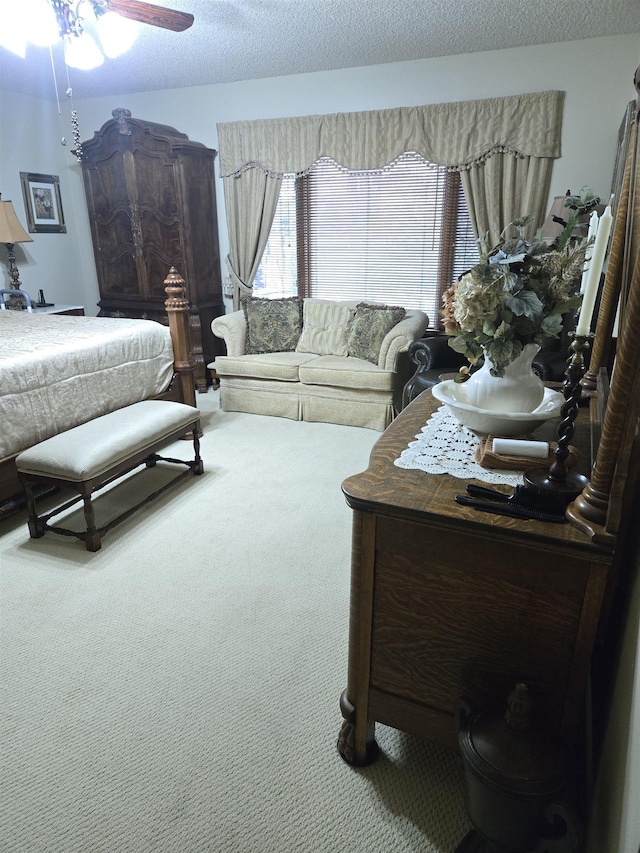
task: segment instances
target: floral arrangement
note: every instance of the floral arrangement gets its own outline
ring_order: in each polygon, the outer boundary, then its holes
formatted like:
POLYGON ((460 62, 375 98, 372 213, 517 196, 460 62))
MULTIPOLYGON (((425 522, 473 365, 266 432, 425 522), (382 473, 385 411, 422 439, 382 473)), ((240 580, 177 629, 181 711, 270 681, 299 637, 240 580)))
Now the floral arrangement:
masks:
POLYGON ((450 335, 449 346, 466 356, 473 366, 486 352, 491 360, 493 376, 502 376, 506 366, 519 356, 527 343, 541 343, 543 338, 558 337, 563 327, 563 314, 580 306, 581 298, 578 292, 583 268, 586 243, 570 241, 564 231, 551 246, 543 240, 525 241, 522 231, 532 217, 524 217, 511 223, 502 233, 499 244, 483 256, 478 264, 470 269, 443 294, 443 318, 445 332, 450 335), (517 234, 514 238, 504 239, 513 226, 517 234))

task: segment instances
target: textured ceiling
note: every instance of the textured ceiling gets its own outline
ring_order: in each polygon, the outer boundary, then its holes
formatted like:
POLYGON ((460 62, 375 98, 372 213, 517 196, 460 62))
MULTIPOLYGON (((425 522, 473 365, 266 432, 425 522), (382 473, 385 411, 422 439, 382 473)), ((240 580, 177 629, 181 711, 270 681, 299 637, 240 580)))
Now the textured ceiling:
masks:
MULTIPOLYGON (((161 0, 160 4, 194 14, 194 26, 180 34, 141 24, 139 38, 129 53, 90 72, 70 71, 75 98, 122 94, 371 65, 537 44, 561 42, 610 35, 640 33, 640 0, 394 0, 184 0, 161 0)), ((30 47, 25 61, 0 47, 0 87, 46 98, 55 98, 49 50, 30 47)), ((54 55, 60 89, 66 88, 68 79, 57 48, 54 55)))

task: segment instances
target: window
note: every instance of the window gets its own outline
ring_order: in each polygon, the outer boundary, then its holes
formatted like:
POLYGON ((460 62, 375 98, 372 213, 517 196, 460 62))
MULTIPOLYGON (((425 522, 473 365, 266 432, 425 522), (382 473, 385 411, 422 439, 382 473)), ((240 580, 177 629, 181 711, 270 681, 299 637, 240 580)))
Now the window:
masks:
POLYGON ((281 298, 297 295, 297 257, 296 196, 295 175, 288 175, 283 178, 277 206, 268 241, 253 283, 254 295, 264 298, 281 298))
POLYGON ((288 176, 284 179, 272 229, 254 285, 256 295, 266 297, 299 295, 333 299, 352 299, 391 303, 424 310, 429 315, 431 328, 439 326, 441 293, 463 272, 478 260, 478 252, 458 173, 426 162, 414 152, 401 155, 388 169, 372 171, 348 171, 326 157, 319 160, 308 175, 300 177, 288 176))

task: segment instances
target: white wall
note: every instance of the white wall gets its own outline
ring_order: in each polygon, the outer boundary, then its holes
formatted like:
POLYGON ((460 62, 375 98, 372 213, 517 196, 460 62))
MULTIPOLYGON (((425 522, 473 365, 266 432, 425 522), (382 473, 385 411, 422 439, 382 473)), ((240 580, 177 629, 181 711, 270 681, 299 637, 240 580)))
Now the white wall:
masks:
MULTIPOLYGON (((83 197, 70 189, 81 180, 80 165, 68 154, 72 146, 71 133, 67 133, 69 145, 64 150, 60 142, 63 130, 56 103, 0 90, 0 191, 3 200, 11 200, 21 224, 27 231, 27 221, 19 172, 26 172, 58 175, 60 179, 62 207, 67 233, 31 234, 33 243, 15 244, 14 249, 22 285, 32 297, 36 298, 38 289, 43 289, 47 300, 70 304, 94 303, 95 275, 92 258, 85 250, 81 251, 77 223, 78 219, 86 218, 86 208, 83 197), (91 282, 91 288, 85 289, 85 281, 91 282)), ((5 248, 0 247, 0 280, 3 288, 9 286, 5 248)), ((86 243, 84 232, 81 240, 86 243)))
MULTIPOLYGON (((77 101, 81 138, 88 139, 110 118, 112 109, 125 106, 136 117, 174 126, 194 140, 217 149, 216 123, 224 121, 372 109, 466 100, 554 89, 566 91, 563 131, 563 156, 555 163, 551 196, 578 191, 586 183, 605 198, 609 193, 619 125, 627 103, 634 97, 633 75, 640 58, 637 34, 463 55, 285 77, 77 101)), ((64 150, 59 143, 61 133, 56 104, 0 92, 0 149, 0 190, 4 198, 13 197, 19 216, 23 214, 18 172, 27 171, 59 174, 68 235, 34 235, 36 242, 25 247, 26 263, 19 264, 25 288, 34 293, 41 287, 56 301, 80 301, 93 313, 98 296, 80 169, 71 153, 70 104, 62 102, 64 126, 70 145, 64 150)), ((228 252, 228 246, 221 181, 217 179, 221 258, 228 252)))

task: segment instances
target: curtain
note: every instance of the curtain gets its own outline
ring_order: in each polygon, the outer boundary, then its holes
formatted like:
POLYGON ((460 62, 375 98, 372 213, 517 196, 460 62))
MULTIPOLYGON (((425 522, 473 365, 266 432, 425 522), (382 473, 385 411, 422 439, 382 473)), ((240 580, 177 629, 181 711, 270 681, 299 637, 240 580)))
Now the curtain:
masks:
POLYGON ((564 93, 558 90, 498 98, 383 110, 223 123, 217 124, 220 154, 220 170, 224 185, 230 243, 229 267, 238 289, 250 290, 262 255, 275 210, 282 176, 289 173, 306 174, 320 157, 327 156, 351 170, 382 169, 406 151, 415 151, 428 161, 462 172, 465 192, 477 238, 488 232, 490 241, 495 242, 503 227, 516 217, 531 213, 534 217, 533 230, 543 224, 553 159, 559 157, 564 93))
POLYGON ((474 101, 362 112, 234 122, 218 124, 221 176, 226 177, 255 168, 270 174, 306 173, 321 156, 329 156, 348 169, 380 169, 407 151, 415 151, 428 161, 461 170, 498 152, 541 157, 559 158, 561 123, 564 93, 557 91, 545 92, 474 101))
POLYGON ((527 157, 516 157, 504 154, 497 154, 484 162, 480 162, 461 172, 461 177, 466 200, 475 234, 482 242, 481 249, 486 252, 498 243, 502 230, 515 219, 529 214, 534 218, 524 230, 525 237, 531 240, 545 220, 553 163, 553 158, 527 157))
POLYGON ((270 176, 258 169, 250 169, 234 177, 224 179, 225 189, 225 200, 230 247, 226 262, 234 288, 233 304, 235 309, 239 308, 240 297, 251 293, 252 284, 260 263, 273 221, 282 182, 282 176, 270 176))

